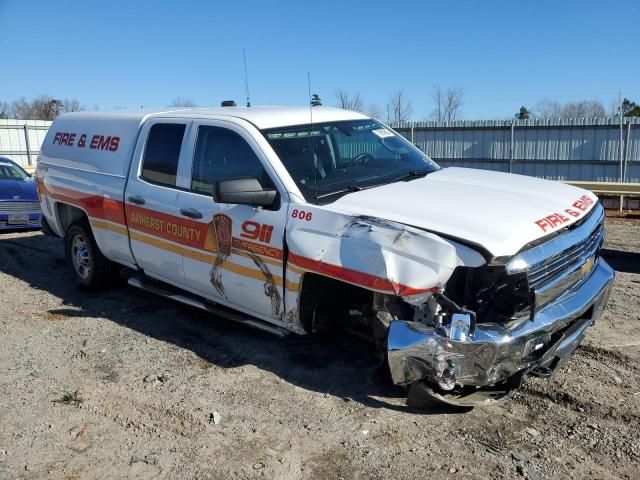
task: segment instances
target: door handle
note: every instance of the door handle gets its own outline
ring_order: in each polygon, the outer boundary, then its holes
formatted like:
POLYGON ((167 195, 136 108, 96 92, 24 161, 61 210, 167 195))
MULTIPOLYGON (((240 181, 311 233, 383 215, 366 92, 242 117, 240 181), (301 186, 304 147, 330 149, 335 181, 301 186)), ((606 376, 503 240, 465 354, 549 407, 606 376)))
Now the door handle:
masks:
POLYGON ((142 197, 138 195, 132 195, 128 197, 128 201, 132 203, 140 205, 144 205, 145 203, 145 199, 142 197))
POLYGON ((197 219, 201 219, 203 215, 202 214, 201 212, 193 208, 184 208, 180 210, 180 213, 184 216, 191 218, 197 219))

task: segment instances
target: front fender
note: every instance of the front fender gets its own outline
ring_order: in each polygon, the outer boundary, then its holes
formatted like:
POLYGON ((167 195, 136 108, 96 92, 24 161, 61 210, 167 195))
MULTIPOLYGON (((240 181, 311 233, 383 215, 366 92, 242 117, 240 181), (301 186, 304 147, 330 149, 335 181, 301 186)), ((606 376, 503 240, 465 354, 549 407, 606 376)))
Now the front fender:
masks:
POLYGON ((433 292, 441 290, 455 268, 460 265, 479 266, 486 262, 478 252, 468 247, 440 236, 398 223, 375 217, 351 215, 331 211, 324 207, 305 205, 303 218, 298 214, 289 218, 286 237, 289 250, 288 263, 300 271, 310 271, 379 292, 399 296, 411 302, 422 301, 433 292))

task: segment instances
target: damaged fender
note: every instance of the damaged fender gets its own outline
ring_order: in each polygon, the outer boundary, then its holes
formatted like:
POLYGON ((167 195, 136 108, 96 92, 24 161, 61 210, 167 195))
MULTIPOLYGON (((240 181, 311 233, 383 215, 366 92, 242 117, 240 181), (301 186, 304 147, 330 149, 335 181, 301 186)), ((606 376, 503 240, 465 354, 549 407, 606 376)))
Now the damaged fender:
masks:
MULTIPOLYGON (((287 279, 295 279, 306 272, 312 272, 377 292, 398 296, 410 304, 422 304, 435 292, 441 290, 457 265, 478 266, 485 264, 484 258, 473 249, 440 236, 398 223, 374 217, 342 214, 319 206, 305 205, 308 220, 289 219, 286 236, 289 249, 287 279)), ((289 298, 288 305, 296 304, 289 298)))

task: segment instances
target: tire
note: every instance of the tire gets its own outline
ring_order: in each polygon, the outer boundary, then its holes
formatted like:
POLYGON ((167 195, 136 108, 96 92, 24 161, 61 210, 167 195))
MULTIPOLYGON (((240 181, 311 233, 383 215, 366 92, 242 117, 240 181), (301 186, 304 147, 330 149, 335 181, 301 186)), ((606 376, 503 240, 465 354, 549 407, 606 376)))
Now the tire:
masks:
POLYGON ((445 391, 433 384, 422 380, 411 384, 407 401, 407 405, 412 407, 419 408, 448 407, 467 411, 475 407, 494 405, 501 405, 511 398, 515 390, 520 386, 522 379, 520 375, 516 375, 507 381, 502 383, 491 386, 479 388, 467 386, 455 391, 445 391))
POLYGON ((115 265, 100 252, 88 222, 84 220, 71 224, 65 234, 64 242, 65 246, 65 258, 74 283, 79 289, 93 291, 108 287, 112 282, 115 275, 115 265))
POLYGON ((41 221, 42 226, 41 230, 44 235, 57 237, 55 236, 57 236, 52 230, 47 221, 45 216, 43 215, 42 214, 41 221))

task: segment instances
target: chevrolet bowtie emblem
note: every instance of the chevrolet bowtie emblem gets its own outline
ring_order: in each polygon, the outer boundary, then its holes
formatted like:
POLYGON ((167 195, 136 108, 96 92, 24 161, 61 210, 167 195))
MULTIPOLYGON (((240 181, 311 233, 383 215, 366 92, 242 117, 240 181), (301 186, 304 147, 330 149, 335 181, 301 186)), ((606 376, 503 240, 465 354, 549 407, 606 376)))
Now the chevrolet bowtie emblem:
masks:
POLYGON ((594 263, 594 257, 589 257, 585 262, 581 268, 581 270, 583 274, 587 274, 592 270, 594 263))

